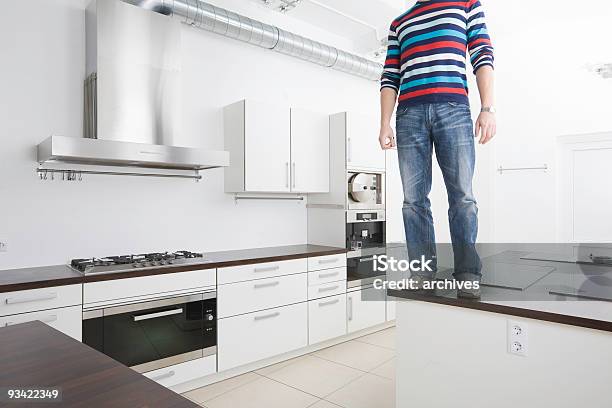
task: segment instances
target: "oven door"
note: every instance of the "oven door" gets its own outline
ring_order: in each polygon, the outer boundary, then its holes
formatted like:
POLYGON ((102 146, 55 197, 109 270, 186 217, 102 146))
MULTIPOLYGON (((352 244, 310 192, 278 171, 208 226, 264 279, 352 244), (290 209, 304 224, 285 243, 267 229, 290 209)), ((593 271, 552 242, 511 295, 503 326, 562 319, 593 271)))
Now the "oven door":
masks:
POLYGON ((124 305, 84 312, 83 329, 83 342, 139 372, 145 372, 199 358, 216 353, 216 292, 190 295, 124 305))

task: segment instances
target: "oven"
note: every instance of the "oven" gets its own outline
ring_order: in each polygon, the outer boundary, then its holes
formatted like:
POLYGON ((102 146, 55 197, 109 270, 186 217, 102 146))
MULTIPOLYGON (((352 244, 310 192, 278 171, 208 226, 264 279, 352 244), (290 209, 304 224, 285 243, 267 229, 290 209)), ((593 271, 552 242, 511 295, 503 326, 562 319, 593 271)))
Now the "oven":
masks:
POLYGON ((84 311, 83 316, 83 343, 140 372, 146 372, 215 354, 217 349, 216 316, 216 292, 209 292, 157 299, 135 303, 125 304, 84 311))

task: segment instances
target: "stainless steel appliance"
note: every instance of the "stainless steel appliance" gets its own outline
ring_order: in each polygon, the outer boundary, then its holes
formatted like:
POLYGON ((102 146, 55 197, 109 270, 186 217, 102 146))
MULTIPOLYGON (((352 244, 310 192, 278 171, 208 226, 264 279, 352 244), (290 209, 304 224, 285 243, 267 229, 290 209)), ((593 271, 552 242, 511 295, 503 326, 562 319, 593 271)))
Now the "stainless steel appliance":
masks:
POLYGON ((71 260, 70 266, 80 272, 87 275, 129 271, 139 269, 157 269, 179 265, 192 264, 203 264, 207 262, 202 253, 183 251, 132 255, 128 255, 110 256, 102 258, 78 259, 71 260))
POLYGON ((146 372, 215 354, 217 349, 216 320, 216 291, 157 299, 143 302, 126 304, 84 311, 83 316, 83 342, 91 347, 140 372, 146 372))
POLYGON ((347 189, 348 193, 347 202, 347 206, 349 210, 365 209, 368 210, 384 210, 385 206, 384 179, 385 181, 384 173, 368 172, 347 172, 347 189))

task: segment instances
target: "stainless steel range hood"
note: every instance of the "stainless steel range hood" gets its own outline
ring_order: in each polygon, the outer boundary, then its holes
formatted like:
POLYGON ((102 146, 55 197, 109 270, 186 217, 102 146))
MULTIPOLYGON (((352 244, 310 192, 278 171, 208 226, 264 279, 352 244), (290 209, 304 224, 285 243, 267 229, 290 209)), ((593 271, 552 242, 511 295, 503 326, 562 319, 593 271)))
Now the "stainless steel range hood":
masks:
POLYGON ((181 37, 180 22, 169 17, 128 4, 120 0, 93 0, 86 9, 87 63, 87 79, 85 83, 85 114, 84 127, 85 137, 51 136, 38 146, 38 162, 42 164, 49 162, 62 162, 75 164, 140 167, 153 169, 198 170, 229 166, 229 153, 224 151, 213 151, 199 148, 176 146, 181 134, 180 124, 181 106, 181 37))

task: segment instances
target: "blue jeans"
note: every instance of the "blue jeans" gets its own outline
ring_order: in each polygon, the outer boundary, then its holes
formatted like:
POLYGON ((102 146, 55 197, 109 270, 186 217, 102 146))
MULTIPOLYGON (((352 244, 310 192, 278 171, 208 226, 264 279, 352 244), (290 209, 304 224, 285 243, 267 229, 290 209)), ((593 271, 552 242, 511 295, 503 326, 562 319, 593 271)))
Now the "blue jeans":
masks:
MULTIPOLYGON (((473 125, 469 106, 452 102, 445 103, 423 104, 398 108, 396 129, 399 164, 404 193, 403 218, 409 259, 417 259, 423 255, 430 259, 435 259, 436 252, 434 227, 429 196, 432 183, 432 154, 435 150, 437 160, 442 172, 448 196, 449 208, 448 213, 454 258, 454 277, 458 280, 481 280, 481 262, 475 247, 478 229, 478 211, 472 188, 472 183, 475 165, 475 154, 473 125)), ((433 262, 433 273, 420 273, 421 276, 432 278, 438 266, 433 262)))

